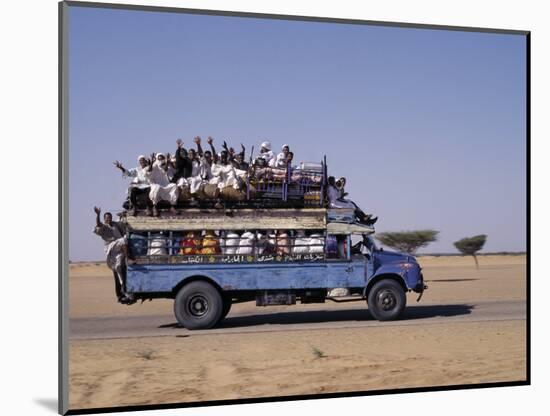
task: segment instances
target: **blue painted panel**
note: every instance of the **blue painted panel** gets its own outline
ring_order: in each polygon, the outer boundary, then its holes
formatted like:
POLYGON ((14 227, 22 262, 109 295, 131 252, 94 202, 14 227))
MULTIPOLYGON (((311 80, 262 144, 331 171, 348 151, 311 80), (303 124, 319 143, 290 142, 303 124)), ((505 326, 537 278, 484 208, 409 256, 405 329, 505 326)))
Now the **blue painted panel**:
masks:
POLYGON ((407 288, 411 289, 415 288, 417 284, 421 283, 420 272, 420 266, 416 263, 388 263, 380 266, 376 271, 372 278, 384 274, 391 274, 400 276, 403 280, 407 288))
POLYGON ((360 261, 355 261, 343 263, 337 263, 327 264, 327 288, 363 287, 366 283, 366 262, 362 260, 360 261))
POLYGON ((365 260, 357 260, 350 262, 303 263, 283 264, 239 264, 187 265, 177 264, 155 265, 128 265, 127 286, 129 292, 169 292, 182 281, 192 276, 204 276, 213 280, 222 288, 228 290, 290 289, 311 288, 362 287, 365 283, 365 260))

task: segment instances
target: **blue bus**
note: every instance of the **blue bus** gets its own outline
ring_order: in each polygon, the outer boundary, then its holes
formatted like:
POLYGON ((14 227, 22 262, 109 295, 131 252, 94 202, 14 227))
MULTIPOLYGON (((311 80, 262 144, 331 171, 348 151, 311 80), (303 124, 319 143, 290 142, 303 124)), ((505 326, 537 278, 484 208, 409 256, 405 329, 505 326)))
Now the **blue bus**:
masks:
POLYGON ((177 217, 126 217, 129 258, 127 267, 126 290, 137 299, 169 298, 174 300, 174 313, 179 325, 191 330, 212 328, 225 318, 232 304, 255 300, 258 306, 304 303, 322 303, 326 301, 365 300, 373 317, 382 321, 399 319, 405 310, 407 292, 417 292, 420 298, 426 288, 419 264, 414 256, 380 249, 373 241, 374 227, 355 223, 352 219, 353 213, 342 209, 302 208, 298 209, 236 209, 227 211, 196 209, 189 209, 177 217))

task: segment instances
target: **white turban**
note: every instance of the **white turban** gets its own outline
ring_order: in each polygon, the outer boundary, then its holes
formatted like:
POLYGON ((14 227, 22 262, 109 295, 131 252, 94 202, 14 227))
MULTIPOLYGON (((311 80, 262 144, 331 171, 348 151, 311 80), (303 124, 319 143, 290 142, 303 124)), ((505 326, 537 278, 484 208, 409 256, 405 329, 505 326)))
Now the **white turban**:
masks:
POLYGON ((266 150, 271 150, 271 143, 268 141, 264 141, 266 142, 261 143, 261 147, 264 148, 268 149, 266 150))
POLYGON ((157 161, 158 159, 158 158, 162 156, 162 157, 166 159, 166 156, 162 153, 157 153, 157 161))
POLYGON ((139 162, 139 161, 143 159, 144 160, 146 160, 146 157, 143 155, 139 155, 137 161, 138 159, 138 164, 139 162))
POLYGON ((290 149, 289 145, 288 144, 284 144, 281 149, 282 150, 284 150, 285 146, 286 147, 290 149))

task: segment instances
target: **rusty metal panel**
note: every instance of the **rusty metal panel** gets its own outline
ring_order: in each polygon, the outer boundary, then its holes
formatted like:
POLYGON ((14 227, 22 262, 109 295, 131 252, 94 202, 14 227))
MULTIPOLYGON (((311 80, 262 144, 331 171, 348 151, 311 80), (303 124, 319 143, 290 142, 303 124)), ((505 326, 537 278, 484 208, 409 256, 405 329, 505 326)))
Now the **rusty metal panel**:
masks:
POLYGON ((375 232, 374 227, 356 223, 350 224, 346 223, 334 222, 329 222, 327 225, 327 233, 332 234, 343 234, 347 235, 352 234, 371 234, 375 232))
POLYGON ((206 210, 192 209, 182 210, 180 214, 176 216, 149 217, 145 216, 129 216, 124 219, 130 231, 164 231, 227 230, 247 230, 297 229, 312 230, 324 229, 326 225, 326 209, 321 208, 317 209, 251 209, 221 210, 206 210))

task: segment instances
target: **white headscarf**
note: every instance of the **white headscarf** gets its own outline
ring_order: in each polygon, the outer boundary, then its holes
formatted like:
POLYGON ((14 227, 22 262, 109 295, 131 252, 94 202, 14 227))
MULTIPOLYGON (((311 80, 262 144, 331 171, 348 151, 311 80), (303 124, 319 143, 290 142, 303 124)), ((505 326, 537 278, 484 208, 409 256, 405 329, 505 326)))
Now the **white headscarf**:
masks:
POLYGON ((288 144, 284 144, 281 149, 283 152, 284 150, 284 148, 287 147, 290 151, 290 148, 288 144))
POLYGON ((146 160, 146 157, 143 155, 139 155, 137 159, 138 163, 143 159, 146 160))
POLYGON ((268 141, 264 141, 266 142, 261 143, 261 148, 266 148, 269 152, 271 149, 271 143, 268 141))

